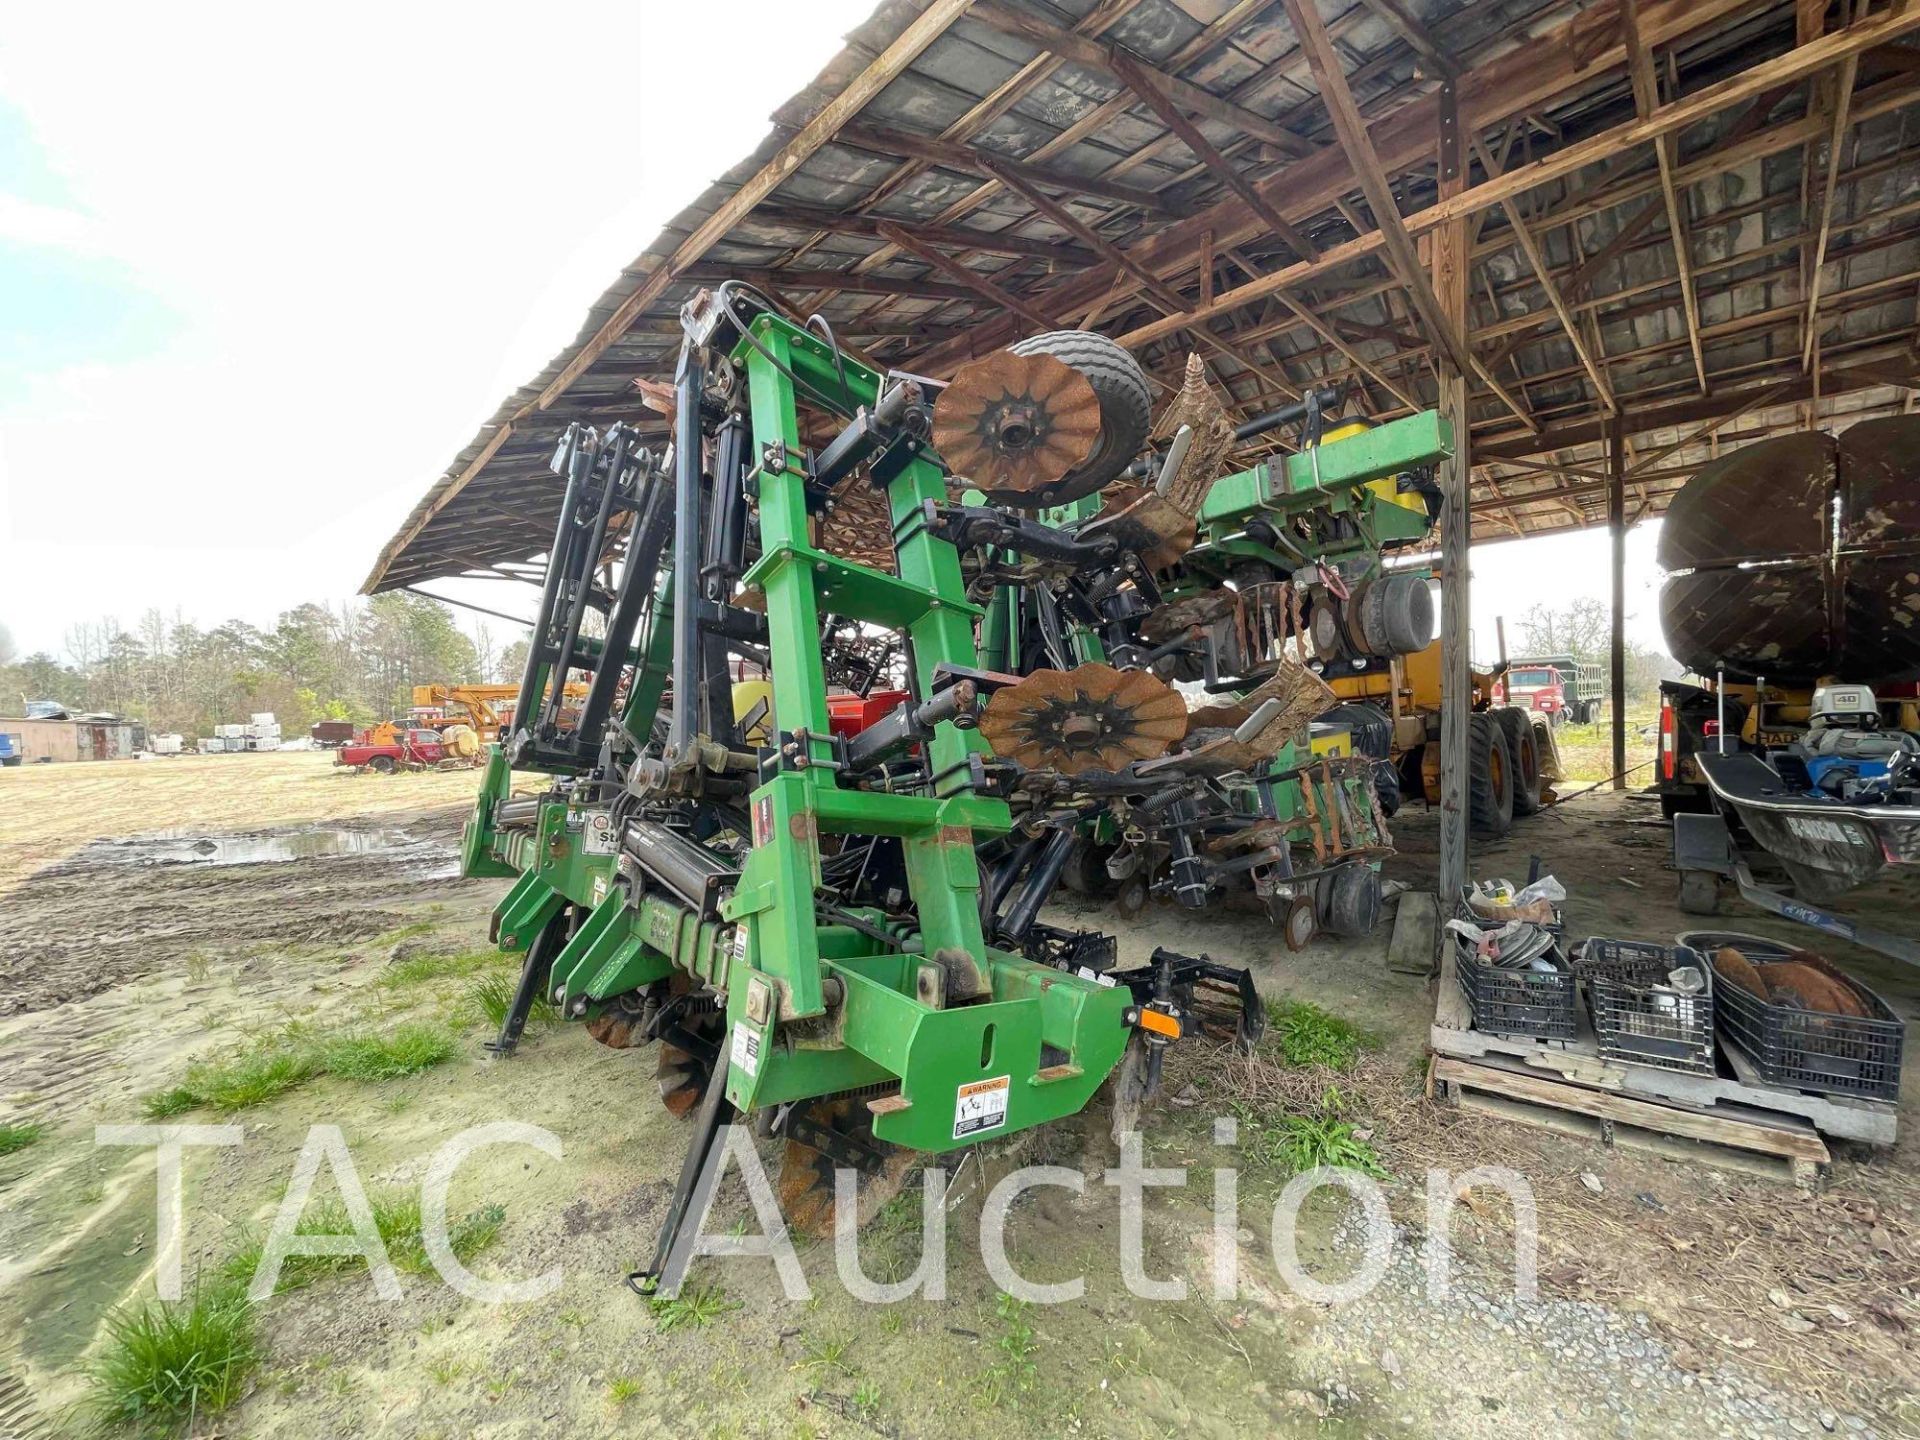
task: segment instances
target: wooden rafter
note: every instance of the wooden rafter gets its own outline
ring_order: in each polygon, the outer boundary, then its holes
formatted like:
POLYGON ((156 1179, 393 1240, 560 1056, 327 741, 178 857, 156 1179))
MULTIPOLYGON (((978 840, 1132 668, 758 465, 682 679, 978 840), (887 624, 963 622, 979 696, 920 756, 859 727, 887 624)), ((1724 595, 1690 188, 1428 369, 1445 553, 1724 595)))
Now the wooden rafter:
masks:
POLYGON ((1311 0, 1284 0, 1285 6, 1342 145, 1353 164, 1392 265, 1416 307, 1442 347, 1463 375, 1475 372, 1473 356, 1452 317, 1444 313, 1395 201, 1384 169, 1350 91, 1341 61, 1311 0))
MULTIPOLYGON (((1700 336, 1700 317, 1694 285, 1692 247, 1685 200, 1675 182, 1677 144, 1675 134, 1669 130, 1653 137, 1663 197, 1681 291, 1682 311, 1701 393, 1709 388, 1700 336)), ((1660 109, 1657 79, 1651 48, 1643 36, 1639 16, 1639 0, 1619 0, 1622 30, 1637 109, 1643 121, 1660 109)))
POLYGON ((1151 74, 1154 84, 1185 109, 1231 127, 1298 157, 1310 154, 1318 147, 1266 117, 1149 64, 1146 60, 1120 47, 1057 27, 1027 12, 1016 10, 998 0, 977 0, 972 17, 1006 33, 1028 41, 1076 63, 1102 70, 1132 87, 1128 72, 1144 71, 1151 74))
POLYGON ((1310 258, 1318 253, 1317 247, 1254 188, 1183 112, 1171 93, 1162 87, 1163 77, 1128 58, 1114 60, 1115 71, 1122 80, 1194 154, 1210 175, 1235 194, 1300 256, 1310 258))
POLYGON ((1849 55, 1841 62, 1832 109, 1831 128, 1827 138, 1827 153, 1817 233, 1807 280, 1807 307, 1802 359, 1803 370, 1813 374, 1819 301, 1830 233, 1843 144, 1849 125, 1849 114, 1857 72, 1858 55, 1849 55))

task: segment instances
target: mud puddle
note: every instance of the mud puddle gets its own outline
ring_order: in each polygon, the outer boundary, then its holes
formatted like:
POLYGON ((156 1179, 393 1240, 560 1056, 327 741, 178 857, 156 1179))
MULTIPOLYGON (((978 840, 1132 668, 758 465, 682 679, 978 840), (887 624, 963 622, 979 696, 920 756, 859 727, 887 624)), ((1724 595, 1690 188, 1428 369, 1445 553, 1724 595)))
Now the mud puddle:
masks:
POLYGON ((361 828, 350 825, 319 825, 269 831, 217 834, 185 829, 164 830, 141 835, 95 841, 44 874, 67 874, 89 869, 186 865, 214 867, 285 863, 357 856, 377 856, 397 864, 431 867, 428 876, 457 874, 458 854, 442 834, 417 835, 398 828, 361 828))

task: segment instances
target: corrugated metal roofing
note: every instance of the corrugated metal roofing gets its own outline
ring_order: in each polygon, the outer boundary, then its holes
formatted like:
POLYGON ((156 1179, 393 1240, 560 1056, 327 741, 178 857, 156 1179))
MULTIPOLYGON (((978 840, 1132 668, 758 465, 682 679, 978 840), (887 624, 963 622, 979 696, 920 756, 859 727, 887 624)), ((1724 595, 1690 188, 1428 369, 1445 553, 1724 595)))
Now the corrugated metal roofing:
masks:
MULTIPOLYGON (((633 382, 671 377, 681 305, 699 286, 739 274, 830 320, 842 339, 891 365, 936 374, 1025 327, 972 285, 887 242, 886 223, 1048 315, 1123 335, 1164 314, 1138 285, 1112 289, 1113 268, 1019 193, 1036 188, 1195 304, 1282 268, 1298 257, 1268 226, 1218 250, 1203 278, 1197 227, 1247 216, 1229 181, 1255 184, 1320 251, 1374 229, 1358 187, 1295 214, 1291 177, 1327 166, 1312 153, 1335 138, 1282 0, 930 0, 887 0, 814 82, 778 110, 769 137, 684 210, 608 288, 569 347, 506 401, 451 463, 382 552, 366 589, 383 590, 530 558, 548 544, 560 487, 545 463, 570 420, 647 419, 633 382), (669 281, 653 279, 695 232, 930 12, 960 11, 842 126, 669 281), (1135 61, 1219 156, 1199 155, 1117 71, 1135 61)), ((1920 52, 1884 43, 1764 88, 1675 130, 1671 157, 1693 283, 1683 285, 1654 144, 1624 147, 1477 215, 1469 343, 1493 380, 1473 389, 1476 539, 1594 524, 1601 516, 1604 400, 1526 254, 1514 219, 1527 226, 1599 372, 1630 416, 1631 517, 1658 512, 1689 471, 1723 447, 1814 422, 1831 425, 1906 408, 1920 378, 1913 340, 1920 283, 1920 52), (1818 365, 1807 359, 1807 283, 1829 214, 1817 320, 1818 365), (1845 105, 1830 208, 1825 180, 1835 109, 1845 105), (1696 364, 1685 308, 1692 291, 1702 359, 1696 364)), ((1390 117, 1420 120, 1444 78, 1423 47, 1459 68, 1461 104, 1476 137, 1467 183, 1550 157, 1637 115, 1616 0, 1578 6, 1559 0, 1328 0, 1319 6, 1374 136, 1390 117)), ((1354 407, 1383 417, 1435 401, 1430 339, 1376 250, 1207 322, 1201 353, 1234 407, 1251 413, 1308 384, 1351 384, 1354 407)), ((1724 80, 1755 81, 1815 34, 1798 34, 1792 1, 1639 0, 1662 105, 1685 100, 1724 80)), ((1387 168, 1403 215, 1436 203, 1437 163, 1431 151, 1387 168)), ((1153 374, 1177 377, 1194 329, 1135 347, 1153 374)))

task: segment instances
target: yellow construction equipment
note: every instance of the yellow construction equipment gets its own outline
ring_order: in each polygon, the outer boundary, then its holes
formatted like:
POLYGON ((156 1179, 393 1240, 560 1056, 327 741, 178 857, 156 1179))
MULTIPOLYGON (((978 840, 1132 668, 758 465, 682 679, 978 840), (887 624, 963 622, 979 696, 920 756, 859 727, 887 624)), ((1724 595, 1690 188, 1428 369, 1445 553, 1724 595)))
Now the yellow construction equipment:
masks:
MULTIPOLYGON (((519 684, 471 684, 449 685, 430 684, 413 686, 413 711, 440 710, 447 721, 469 724, 485 739, 497 738, 512 721, 512 701, 518 697, 519 684)), ((587 693, 585 683, 575 682, 567 686, 565 693, 570 700, 583 700, 587 693)))

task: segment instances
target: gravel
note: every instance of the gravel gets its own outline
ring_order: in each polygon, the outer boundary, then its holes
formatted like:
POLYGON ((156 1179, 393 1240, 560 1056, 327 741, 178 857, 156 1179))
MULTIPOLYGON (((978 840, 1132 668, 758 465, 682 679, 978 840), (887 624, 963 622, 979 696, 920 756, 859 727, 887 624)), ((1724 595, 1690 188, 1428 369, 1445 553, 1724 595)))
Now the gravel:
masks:
MULTIPOLYGON (((1682 1367, 1644 1315, 1619 1313, 1597 1303, 1544 1297, 1530 1301, 1513 1296, 1510 1276, 1487 1274, 1455 1254, 1449 1298, 1429 1299, 1424 1235, 1401 1230, 1396 1237, 1387 1274, 1365 1299, 1327 1309, 1301 1362, 1330 1414, 1360 1405, 1411 1433, 1445 1434, 1462 1440, 1512 1440, 1518 1435, 1745 1437, 1840 1434, 1874 1440, 1876 1428, 1861 1416, 1834 1411, 1815 1399, 1775 1388, 1736 1365, 1720 1364, 1699 1374, 1682 1367)), ((1351 1219, 1336 1226, 1331 1243, 1342 1260, 1358 1261, 1364 1248, 1359 1226, 1351 1219)))

